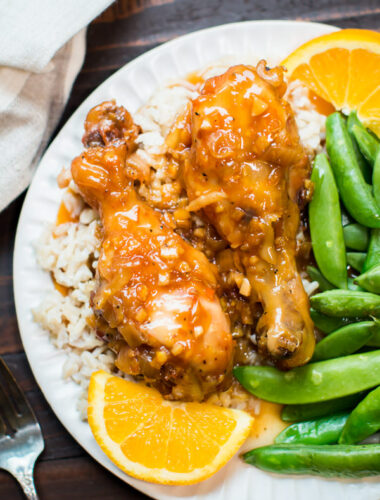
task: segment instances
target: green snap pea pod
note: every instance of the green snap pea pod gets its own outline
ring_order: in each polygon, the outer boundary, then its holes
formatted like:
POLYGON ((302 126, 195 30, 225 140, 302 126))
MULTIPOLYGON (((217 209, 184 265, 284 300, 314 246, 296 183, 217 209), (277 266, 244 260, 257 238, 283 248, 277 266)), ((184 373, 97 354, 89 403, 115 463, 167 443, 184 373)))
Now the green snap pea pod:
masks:
POLYGON ((347 258, 347 263, 354 269, 359 272, 361 272, 363 268, 366 257, 367 254, 363 252, 347 252, 346 256, 347 258))
POLYGON ((352 130, 353 133, 359 146, 360 150, 364 156, 371 165, 374 165, 379 146, 379 140, 375 137, 363 127, 359 127, 358 125, 353 125, 352 130))
MULTIPOLYGON (((318 269, 313 266, 307 266, 307 272, 309 276, 313 281, 317 281, 319 285, 319 290, 324 291, 333 289, 337 288, 326 280, 322 274, 318 269)), ((349 290, 358 291, 364 291, 362 287, 361 287, 355 283, 354 279, 349 277, 347 281, 347 286, 349 290)))
POLYGON ((311 179, 314 184, 314 191, 312 200, 309 205, 309 223, 314 256, 323 275, 327 280, 337 287, 342 288, 347 288, 347 274, 345 249, 338 191, 335 183, 334 176, 327 158, 325 154, 318 154, 314 161, 311 179))
POLYGON ((380 147, 379 147, 375 161, 373 169, 372 183, 373 187, 373 192, 375 200, 380 207, 380 147))
POLYGON ((344 427, 341 435, 339 441, 340 444, 352 444, 360 442, 376 432, 380 429, 380 386, 369 393, 358 405, 351 413, 344 427))
POLYGON ((348 290, 331 290, 314 295, 310 299, 311 306, 318 311, 328 316, 343 317, 359 317, 376 316, 380 315, 380 296, 372 293, 348 290))
POLYGON ((380 349, 380 321, 376 319, 374 319, 375 325, 374 331, 371 339, 367 342, 367 346, 374 347, 379 347, 380 349))
POLYGON ((352 130, 354 125, 364 128, 357 116, 356 111, 352 111, 349 115, 347 121, 347 128, 351 138, 357 162, 363 174, 364 179, 370 184, 372 175, 370 166, 362 154, 360 150, 355 137, 352 130))
POLYGON ((319 289, 323 291, 330 290, 335 288, 335 286, 330 283, 322 274, 318 269, 313 266, 307 266, 306 270, 309 276, 313 281, 317 281, 319 285, 319 289))
POLYGON ((348 289, 352 291, 365 291, 362 287, 357 284, 356 285, 355 279, 354 279, 350 277, 348 279, 348 289))
POLYGON ((366 290, 373 293, 380 294, 380 263, 359 276, 353 281, 366 290))
POLYGON ((369 236, 368 229, 360 224, 356 223, 347 225, 343 229, 344 240, 346 247, 351 249, 359 251, 364 251, 367 249, 369 241, 369 236))
POLYGON ((328 359, 335 358, 342 356, 346 356, 355 352, 365 345, 371 338, 376 327, 375 321, 364 321, 359 323, 353 323, 343 327, 332 333, 324 338, 316 345, 312 361, 320 361, 328 359))
POLYGON ((294 443, 313 445, 333 444, 337 443, 348 417, 348 413, 347 413, 324 417, 319 419, 295 423, 284 429, 274 440, 275 443, 294 443))
POLYGON ((273 367, 265 366, 239 366, 234 369, 234 375, 247 391, 260 398, 268 401, 283 404, 304 404, 333 399, 356 393, 376 386, 380 384, 380 350, 357 354, 340 358, 312 363, 283 372, 273 367))
POLYGON ((366 259, 363 266, 362 272, 366 272, 371 268, 380 263, 380 229, 372 229, 371 232, 370 240, 366 259))
MULTIPOLYGON (((335 289, 335 286, 328 282, 323 276, 318 269, 312 266, 308 266, 307 269, 308 274, 311 279, 318 282, 320 291, 324 291, 334 289, 335 289)), ((349 290, 358 291, 364 291, 364 289, 355 283, 355 281, 353 278, 349 277, 347 281, 347 286, 349 290)))
POLYGON ((367 346, 372 347, 376 347, 380 348, 380 332, 375 332, 371 339, 367 342, 367 346))
POLYGON ((365 181, 362 173, 357 163, 351 139, 347 130, 344 120, 340 114, 336 112, 328 116, 326 122, 326 144, 332 167, 340 195, 347 210, 356 221, 367 227, 371 227, 376 228, 380 227, 380 211, 372 195, 370 186, 365 181))
POLYGON ((284 474, 308 474, 326 477, 342 477, 355 478, 380 475, 380 445, 375 444, 359 445, 313 445, 291 444, 277 444, 253 449, 243 455, 245 462, 266 471, 284 474))
POLYGON ((281 415, 282 420, 288 422, 297 422, 315 419, 350 410, 354 408, 364 397, 365 393, 359 392, 360 393, 350 395, 335 399, 310 404, 292 405, 287 405, 283 407, 281 415))
POLYGON ((347 324, 354 322, 357 318, 348 318, 340 317, 342 318, 327 316, 319 312, 312 308, 310 308, 310 315, 313 321, 315 326, 320 330, 325 333, 330 333, 347 324))

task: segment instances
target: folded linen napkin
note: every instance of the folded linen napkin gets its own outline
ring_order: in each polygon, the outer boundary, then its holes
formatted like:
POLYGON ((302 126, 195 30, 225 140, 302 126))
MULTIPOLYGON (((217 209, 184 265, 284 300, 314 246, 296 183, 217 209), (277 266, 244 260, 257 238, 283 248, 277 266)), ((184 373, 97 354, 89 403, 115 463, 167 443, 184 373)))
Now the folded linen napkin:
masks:
POLYGON ((108 6, 114 0, 0 0, 0 192, 0 211, 13 200, 29 185, 35 167, 61 115, 70 93, 72 85, 83 63, 85 52, 85 26, 108 6))

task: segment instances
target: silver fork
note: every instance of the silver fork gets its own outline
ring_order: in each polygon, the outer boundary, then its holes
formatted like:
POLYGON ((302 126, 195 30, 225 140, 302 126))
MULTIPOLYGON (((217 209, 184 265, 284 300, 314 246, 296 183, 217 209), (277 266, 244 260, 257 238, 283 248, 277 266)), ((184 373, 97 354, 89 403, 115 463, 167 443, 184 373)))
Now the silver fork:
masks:
POLYGON ((41 430, 33 411, 5 362, 0 357, 0 468, 5 469, 15 477, 22 487, 27 498, 31 500, 39 500, 35 487, 33 477, 34 467, 36 460, 44 448, 44 442, 41 430))

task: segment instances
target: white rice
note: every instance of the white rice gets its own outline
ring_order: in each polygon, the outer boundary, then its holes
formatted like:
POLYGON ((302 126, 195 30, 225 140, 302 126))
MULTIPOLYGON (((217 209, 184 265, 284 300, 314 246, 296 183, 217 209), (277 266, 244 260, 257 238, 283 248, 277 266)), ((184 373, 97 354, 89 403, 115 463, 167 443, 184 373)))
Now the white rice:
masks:
POLYGON ((191 100, 197 97, 198 93, 190 89, 189 84, 183 83, 172 84, 166 87, 159 89, 151 98, 133 117, 135 122, 141 126, 143 133, 138 137, 138 142, 143 148, 158 145, 162 145, 166 136, 180 111, 184 109, 187 103, 191 100))
POLYGON ((103 369, 109 372, 114 365, 115 356, 97 335, 93 325, 93 312, 90 306, 90 295, 95 287, 94 274, 99 254, 100 241, 98 235, 99 222, 95 218, 95 213, 89 208, 82 210, 79 223, 68 223, 55 227, 48 227, 44 232, 38 244, 37 259, 41 268, 51 273, 58 284, 68 288, 68 293, 64 297, 59 291, 54 290, 47 295, 40 307, 34 310, 34 319, 49 333, 51 341, 57 349, 65 351, 67 355, 62 374, 65 379, 72 379, 83 388, 83 396, 77 404, 83 418, 86 418, 86 393, 91 373, 96 370, 103 369), (89 260, 93 261, 89 267, 89 260))
POLYGON ((309 150, 310 153, 315 154, 321 152, 322 148, 322 144, 325 139, 325 127, 326 117, 315 110, 311 105, 308 95, 308 89, 298 81, 294 81, 289 84, 287 89, 286 98, 290 103, 294 112, 297 125, 301 141, 305 148, 309 150))
MULTIPOLYGON (((71 379, 83 388, 83 396, 78 402, 78 408, 82 417, 86 419, 86 398, 89 381, 92 372, 99 369, 110 371, 114 370, 114 354, 97 335, 94 327, 92 310, 90 306, 90 295, 95 287, 95 271, 99 254, 100 242, 98 234, 99 222, 94 211, 85 207, 82 199, 77 194, 76 186, 71 182, 69 191, 63 195, 63 200, 70 213, 79 216, 79 223, 69 223, 47 228, 37 245, 37 260, 42 269, 52 274, 57 283, 70 289, 66 296, 55 290, 49 294, 34 312, 34 318, 48 334, 52 343, 68 355, 61 375, 66 379, 71 379)), ((149 194, 159 203, 162 185, 167 186, 167 193, 174 189, 171 176, 165 169, 162 158, 164 139, 176 117, 197 94, 187 82, 179 82, 158 90, 144 107, 135 114, 134 119, 142 128, 142 133, 138 139, 138 154, 146 158, 157 168, 156 175, 149 194)), ((315 111, 307 97, 307 91, 296 83, 289 86, 288 98, 294 110, 301 140, 310 153, 314 154, 320 150, 325 131, 325 117, 315 111)), ((214 401, 227 406, 244 407, 257 405, 252 398, 247 404, 247 395, 239 394, 236 387, 214 401)), ((302 277, 306 292, 310 294, 314 292, 318 284, 302 277)), ((207 70, 208 75, 220 73, 226 69, 225 65, 219 65, 207 70)))
POLYGON ((310 296, 317 291, 319 287, 319 283, 316 281, 312 281, 312 282, 308 279, 306 275, 302 277, 302 281, 304 289, 308 296, 310 296))

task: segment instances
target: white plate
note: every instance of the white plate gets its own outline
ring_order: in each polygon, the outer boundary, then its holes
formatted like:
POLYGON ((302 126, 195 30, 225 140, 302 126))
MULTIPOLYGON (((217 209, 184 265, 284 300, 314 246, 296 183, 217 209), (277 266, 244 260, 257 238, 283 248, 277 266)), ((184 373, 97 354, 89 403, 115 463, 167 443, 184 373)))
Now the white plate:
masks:
POLYGON ((319 479, 310 477, 294 478, 268 474, 246 465, 236 456, 220 471, 210 479, 198 485, 183 487, 157 486, 131 478, 115 467, 98 446, 91 434, 88 424, 81 421, 75 407, 79 389, 74 382, 64 382, 60 376, 65 356, 50 344, 48 337, 32 319, 32 311, 53 288, 49 275, 38 268, 33 245, 46 223, 54 222, 62 194, 56 185, 56 177, 62 166, 70 166, 71 159, 82 150, 81 139, 85 116, 91 107, 107 99, 114 98, 133 113, 146 101, 156 88, 172 78, 177 78, 227 56, 264 57, 273 62, 279 61, 302 43, 312 38, 336 30, 332 27, 321 24, 287 21, 252 21, 221 26, 196 32, 179 38, 144 54, 118 71, 93 92, 76 111, 60 132, 43 157, 26 197, 20 218, 16 238, 14 261, 14 288, 17 316, 23 344, 34 375, 47 400, 60 421, 85 450, 101 464, 123 480, 152 497, 159 499, 189 498, 227 500, 237 496, 242 500, 246 499, 269 500, 317 500, 321 499, 348 500, 380 500, 380 482, 372 479, 352 482, 319 479))

